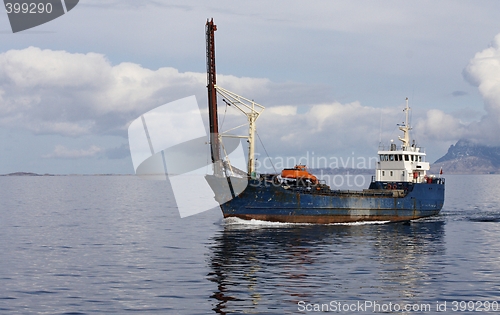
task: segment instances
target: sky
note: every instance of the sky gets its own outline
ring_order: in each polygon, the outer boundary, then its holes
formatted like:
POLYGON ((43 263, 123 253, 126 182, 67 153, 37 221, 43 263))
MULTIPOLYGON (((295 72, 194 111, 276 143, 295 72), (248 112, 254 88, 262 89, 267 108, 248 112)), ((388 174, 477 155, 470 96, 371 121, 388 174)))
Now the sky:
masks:
MULTIPOLYGON (((259 139, 256 148, 259 159, 294 157, 358 158, 375 156, 380 142, 396 141, 400 133, 396 126, 404 120, 405 97, 410 98, 412 137, 427 151, 427 160, 433 162, 446 153, 449 146, 462 138, 490 145, 499 145, 500 115, 500 1, 246 1, 81 0, 76 7, 61 17, 40 26, 13 34, 6 13, 0 11, 0 138, 3 148, 0 158, 0 173, 25 172, 60 174, 133 174, 134 170, 128 145, 127 130, 132 121, 158 106, 194 95, 202 114, 206 113, 206 77, 205 22, 212 17, 216 25, 216 57, 218 85, 266 106, 257 123, 259 139)), ((228 126, 242 118, 219 100, 219 115, 228 126)))

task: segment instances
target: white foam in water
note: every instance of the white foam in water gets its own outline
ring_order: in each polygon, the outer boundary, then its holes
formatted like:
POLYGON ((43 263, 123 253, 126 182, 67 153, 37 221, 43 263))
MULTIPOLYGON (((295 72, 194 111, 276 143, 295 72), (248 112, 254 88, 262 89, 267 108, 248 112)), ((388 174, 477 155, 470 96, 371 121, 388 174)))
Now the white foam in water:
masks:
MULTIPOLYGON (((253 228, 276 227, 288 227, 293 226, 312 225, 316 225, 312 223, 295 223, 275 222, 252 219, 250 220, 245 220, 240 218, 232 217, 228 218, 224 219, 224 223, 229 226, 232 226, 242 228, 253 228)), ((391 221, 359 221, 357 222, 335 223, 326 224, 329 225, 336 225, 355 226, 362 225, 385 224, 391 221)))
POLYGON ((287 227, 297 225, 311 225, 306 223, 290 223, 276 222, 257 220, 253 219, 249 220, 246 220, 239 218, 234 217, 224 218, 225 225, 233 227, 242 228, 247 228, 249 229, 254 228, 277 227, 277 228, 282 227, 287 227))

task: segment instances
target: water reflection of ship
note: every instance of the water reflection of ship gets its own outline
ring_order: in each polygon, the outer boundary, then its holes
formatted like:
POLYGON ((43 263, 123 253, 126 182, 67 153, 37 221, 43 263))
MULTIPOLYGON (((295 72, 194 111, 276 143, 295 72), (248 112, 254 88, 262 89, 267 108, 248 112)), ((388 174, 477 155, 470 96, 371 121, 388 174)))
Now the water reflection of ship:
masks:
POLYGON ((418 293, 420 287, 430 277, 423 271, 434 255, 441 255, 444 251, 444 221, 416 222, 409 224, 394 224, 351 226, 310 226, 271 228, 235 228, 227 225, 215 238, 209 263, 211 270, 207 278, 218 285, 211 297, 216 301, 214 311, 220 314, 251 312, 262 312, 270 307, 280 310, 289 309, 296 312, 298 302, 310 300, 348 300, 360 293, 367 300, 371 294, 398 294, 400 299, 410 299, 418 293), (376 284, 372 283, 363 284, 362 277, 371 277, 376 284))
MULTIPOLYGON (((416 296, 427 290, 427 298, 432 298, 430 302, 435 303, 434 298, 439 295, 439 286, 434 285, 440 282, 445 273, 445 265, 440 263, 445 252, 445 222, 441 219, 429 222, 416 222, 409 224, 397 224, 393 230, 391 224, 376 232, 376 241, 373 245, 375 254, 373 260, 385 267, 377 270, 377 278, 386 284, 380 288, 388 294, 398 293, 397 300, 401 302, 407 301, 412 304, 416 296), (429 295, 429 291, 436 292, 429 295)), ((419 296, 418 302, 424 302, 425 297, 419 296)))

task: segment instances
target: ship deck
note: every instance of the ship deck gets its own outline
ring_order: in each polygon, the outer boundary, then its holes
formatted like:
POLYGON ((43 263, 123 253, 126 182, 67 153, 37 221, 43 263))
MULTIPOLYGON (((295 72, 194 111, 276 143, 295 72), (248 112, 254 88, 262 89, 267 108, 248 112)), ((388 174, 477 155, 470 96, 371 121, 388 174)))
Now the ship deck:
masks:
POLYGON ((308 187, 293 187, 287 188, 283 188, 289 191, 304 194, 345 197, 347 198, 354 197, 380 197, 384 198, 391 197, 399 197, 401 198, 407 195, 407 190, 400 189, 396 190, 378 189, 349 190, 335 190, 325 189, 319 190, 311 189, 307 189, 308 187))

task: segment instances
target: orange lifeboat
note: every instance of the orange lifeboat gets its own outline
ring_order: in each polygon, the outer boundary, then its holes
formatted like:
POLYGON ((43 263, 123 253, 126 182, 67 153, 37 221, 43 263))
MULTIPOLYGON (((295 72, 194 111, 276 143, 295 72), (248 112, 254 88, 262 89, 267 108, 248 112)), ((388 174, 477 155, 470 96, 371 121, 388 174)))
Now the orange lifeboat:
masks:
POLYGON ((318 182, 317 177, 308 172, 306 166, 304 165, 297 165, 293 168, 285 169, 282 170, 281 175, 282 178, 297 179, 306 179, 310 180, 313 184, 317 184, 318 182))

